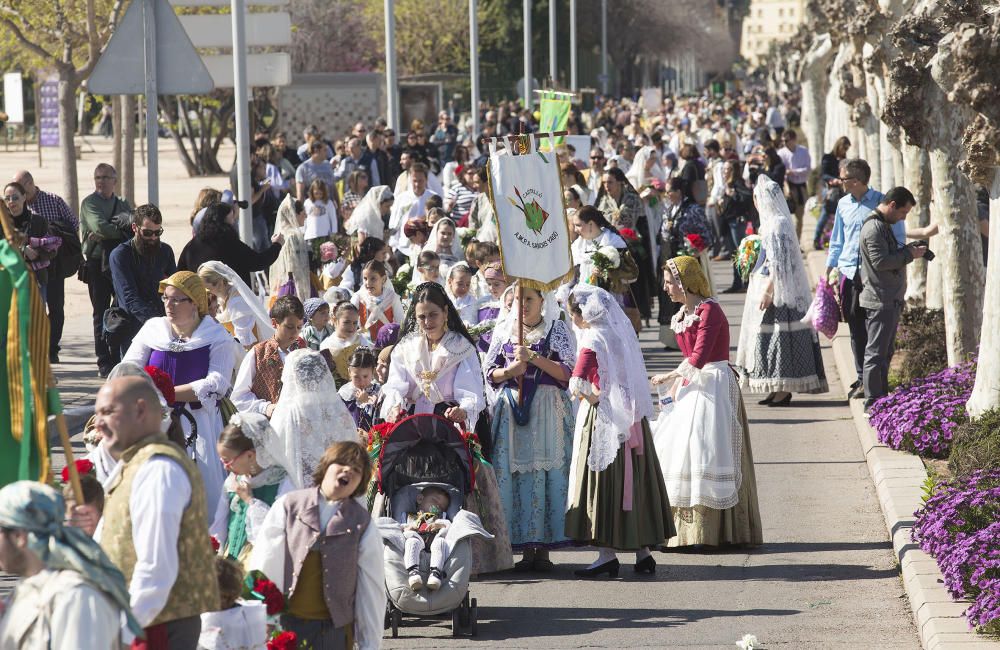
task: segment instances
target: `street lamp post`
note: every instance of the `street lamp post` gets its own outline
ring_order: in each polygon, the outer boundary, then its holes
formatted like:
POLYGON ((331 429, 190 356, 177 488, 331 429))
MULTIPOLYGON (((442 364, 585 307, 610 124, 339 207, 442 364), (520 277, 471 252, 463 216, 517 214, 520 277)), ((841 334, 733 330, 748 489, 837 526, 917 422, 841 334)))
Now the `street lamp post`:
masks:
POLYGON ((557 24, 556 10, 557 0, 549 0, 549 75, 554 88, 556 84, 558 75, 557 64, 557 39, 556 22, 557 24))
POLYGON ((576 0, 569 0, 570 16, 570 88, 573 93, 578 92, 577 61, 577 11, 576 0))
POLYGON ((398 123, 399 115, 397 72, 396 67, 395 34, 394 0, 384 0, 385 24, 386 78, 387 121, 389 126, 398 133, 399 129, 398 123))
POLYGON ((606 96, 608 93, 609 83, 608 60, 607 18, 607 0, 602 0, 601 5, 601 45, 602 75, 601 80, 602 94, 606 96))
POLYGON ((479 135, 479 100, 480 86, 478 56, 478 32, 477 9, 477 0, 469 0, 470 57, 471 92, 470 97, 472 124, 472 132, 473 140, 479 135))
POLYGON ((523 0, 523 40, 524 62, 524 104, 526 108, 531 109, 533 105, 532 70, 532 55, 531 18, 532 4, 531 0, 523 0))

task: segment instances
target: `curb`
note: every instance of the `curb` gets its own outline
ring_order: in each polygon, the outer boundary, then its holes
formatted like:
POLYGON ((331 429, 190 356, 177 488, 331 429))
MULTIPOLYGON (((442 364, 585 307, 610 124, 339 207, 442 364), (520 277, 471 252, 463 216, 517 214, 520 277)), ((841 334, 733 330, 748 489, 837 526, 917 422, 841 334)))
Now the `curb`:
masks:
MULTIPOLYGON (((963 614, 969 601, 955 601, 944 587, 942 575, 935 560, 919 548, 910 538, 915 512, 921 505, 927 473, 921 460, 911 453, 894 450, 879 442, 875 431, 864 416, 862 400, 849 400, 849 406, 897 559, 900 565, 902 582, 909 601, 922 646, 926 650, 1000 650, 1000 643, 971 631, 963 614)), ((856 374, 847 325, 842 322, 832 342, 832 350, 845 397, 856 374)), ((823 252, 810 252, 806 261, 813 286, 825 273, 826 260, 823 252)))

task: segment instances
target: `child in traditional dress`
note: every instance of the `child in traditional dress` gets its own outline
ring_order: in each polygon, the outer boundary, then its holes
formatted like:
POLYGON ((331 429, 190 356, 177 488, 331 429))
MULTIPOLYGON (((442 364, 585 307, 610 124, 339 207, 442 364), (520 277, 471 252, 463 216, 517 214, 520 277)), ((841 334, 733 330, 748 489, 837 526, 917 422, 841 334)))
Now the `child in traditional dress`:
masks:
POLYGON ((308 321, 302 330, 302 336, 310 349, 318 351, 323 341, 332 334, 334 329, 330 321, 330 306, 321 298, 310 298, 303 303, 305 316, 308 321))
POLYGON ((499 246, 491 242, 473 241, 466 246, 465 255, 473 275, 470 292, 477 298, 482 298, 490 293, 483 273, 487 264, 500 260, 499 246))
POLYGON ((445 576, 443 568, 450 552, 447 541, 439 533, 447 529, 450 524, 446 515, 451 500, 447 491, 437 486, 428 486, 423 488, 415 501, 418 512, 406 514, 406 522, 403 527, 405 541, 404 554, 404 563, 407 568, 409 586, 414 591, 419 591, 424 585, 419 569, 420 554, 429 540, 431 553, 430 564, 430 574, 427 581, 427 588, 432 591, 439 589, 445 576))
POLYGON ((304 203, 304 208, 306 215, 304 239, 308 242, 317 239, 325 240, 336 234, 339 230, 336 205, 330 199, 327 184, 321 179, 315 179, 310 186, 307 198, 304 203))
POLYGON ((319 250, 321 265, 320 281, 322 286, 327 289, 331 287, 335 287, 339 285, 346 270, 350 265, 349 261, 343 256, 335 243, 327 241, 320 244, 319 250))
POLYGON ((370 348, 359 348, 351 355, 348 365, 349 382, 344 384, 339 390, 339 395, 344 401, 355 422, 359 429, 367 431, 372 427, 378 414, 380 385, 374 381, 376 362, 376 356, 370 348))
POLYGON ((281 617, 282 628, 295 632, 299 646, 314 648, 347 647, 351 637, 358 648, 367 649, 379 647, 383 629, 386 595, 384 580, 382 540, 367 511, 356 498, 364 495, 372 470, 368 454, 359 443, 346 441, 332 444, 325 451, 312 478, 317 486, 294 491, 279 497, 265 519, 251 558, 250 568, 262 571, 287 597, 286 611, 281 617), (336 576, 334 580, 324 580, 324 576, 336 576))
POLYGON ((274 333, 272 337, 255 345, 243 359, 236 377, 231 398, 238 410, 259 413, 269 417, 273 411, 281 389, 281 374, 287 354, 294 350, 309 347, 300 335, 305 314, 303 304, 295 295, 286 295, 276 299, 269 312, 274 333))
POLYGON ((478 317, 479 302, 476 297, 472 295, 471 290, 472 273, 468 265, 464 262, 458 262, 448 271, 446 283, 446 292, 458 311, 461 318, 467 327, 476 324, 478 317))
POLYGON ((391 282, 388 281, 388 269, 382 261, 371 260, 364 267, 362 272, 363 284, 350 300, 358 308, 362 331, 372 340, 376 338, 381 327, 391 323, 401 323, 404 312, 402 304, 391 282))
POLYGON ((351 303, 346 301, 337 304, 333 312, 334 332, 321 343, 320 352, 325 357, 333 375, 338 389, 349 380, 348 362, 355 349, 361 346, 371 347, 371 342, 368 338, 359 332, 359 325, 360 317, 358 309, 351 303))
POLYGON ((488 293, 479 302, 476 319, 476 323, 487 330, 478 337, 477 348, 480 352, 485 354, 489 348, 492 335, 490 329, 495 322, 501 310, 501 296, 510 284, 504 273, 500 262, 496 261, 487 264, 482 271, 488 293))
POLYGON ((234 561, 219 556, 215 557, 215 568, 219 586, 220 601, 219 610, 201 613, 201 629, 197 650, 233 650, 238 649, 265 650, 267 642, 267 633, 266 606, 260 602, 239 603, 239 599, 243 589, 244 574, 242 568, 234 561))

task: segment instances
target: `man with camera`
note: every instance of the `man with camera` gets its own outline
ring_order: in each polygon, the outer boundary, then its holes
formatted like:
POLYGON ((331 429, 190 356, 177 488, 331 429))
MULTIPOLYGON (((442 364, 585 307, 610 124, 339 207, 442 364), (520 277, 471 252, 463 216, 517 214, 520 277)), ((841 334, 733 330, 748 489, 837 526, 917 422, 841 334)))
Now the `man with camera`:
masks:
POLYGON ((94 174, 95 192, 84 198, 80 210, 81 232, 83 240, 83 251, 86 261, 80 279, 87 284, 93 312, 94 337, 99 377, 105 377, 120 360, 119 350, 110 347, 103 333, 103 316, 112 305, 114 290, 111 276, 110 253, 120 244, 131 237, 132 208, 125 199, 116 195, 117 174, 115 168, 105 162, 96 166, 94 174))
POLYGON ((906 187, 895 187, 884 195, 875 209, 864 221, 860 235, 860 270, 863 287, 859 299, 859 306, 864 309, 867 340, 864 352, 863 377, 866 414, 872 402, 888 393, 888 372, 896 331, 903 306, 906 287, 906 265, 918 258, 933 259, 933 254, 927 249, 927 242, 919 241, 901 247, 892 226, 903 221, 915 204, 915 198, 906 187))

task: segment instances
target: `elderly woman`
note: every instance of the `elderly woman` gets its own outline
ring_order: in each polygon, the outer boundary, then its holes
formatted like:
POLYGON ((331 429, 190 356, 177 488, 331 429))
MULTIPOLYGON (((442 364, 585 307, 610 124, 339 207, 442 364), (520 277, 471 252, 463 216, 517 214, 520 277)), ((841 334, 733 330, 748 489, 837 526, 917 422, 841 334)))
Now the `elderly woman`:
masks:
POLYGON ((653 376, 652 382, 673 399, 673 407, 665 407, 655 425, 654 442, 672 508, 677 537, 669 542, 669 546, 722 545, 757 545, 763 542, 747 416, 735 374, 729 366, 729 324, 720 304, 713 298, 700 263, 691 256, 680 256, 667 261, 664 267, 664 285, 670 299, 682 306, 670 322, 685 359, 673 372, 653 376))
MULTIPOLYGON (((192 452, 203 477, 209 511, 213 513, 226 476, 215 447, 224 423, 218 406, 231 388, 236 352, 231 334, 208 314, 208 294, 200 277, 189 271, 180 271, 160 282, 159 287, 167 316, 149 319, 136 335, 123 360, 159 368, 170 376, 175 386, 175 400, 170 406, 176 410, 189 410, 197 429, 192 452)), ((185 434, 190 436, 191 424, 185 420, 185 434)))

